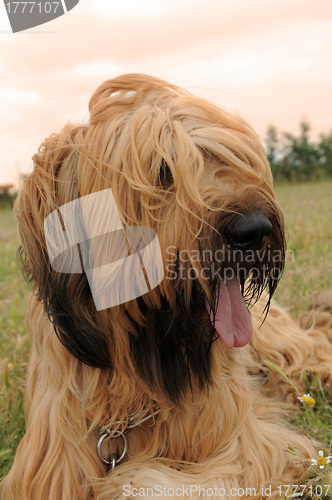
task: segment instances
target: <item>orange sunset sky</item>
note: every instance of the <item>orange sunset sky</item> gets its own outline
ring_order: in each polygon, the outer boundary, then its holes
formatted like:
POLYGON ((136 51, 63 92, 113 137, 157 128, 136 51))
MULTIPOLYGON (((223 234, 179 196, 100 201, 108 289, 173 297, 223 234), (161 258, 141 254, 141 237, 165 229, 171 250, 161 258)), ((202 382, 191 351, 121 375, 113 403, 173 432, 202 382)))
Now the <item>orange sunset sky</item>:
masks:
POLYGON ((142 72, 163 78, 186 88, 199 95, 213 100, 241 114, 253 126, 263 139, 268 125, 274 124, 284 131, 297 132, 300 119, 311 121, 313 138, 332 129, 332 0, 106 0, 81 0, 77 6, 65 15, 51 22, 25 32, 12 34, 3 2, 0 3, 0 183, 17 182, 18 174, 31 168, 31 157, 36 151, 42 139, 60 128, 69 120, 87 119, 87 107, 89 98, 97 86, 106 79, 128 72, 142 72))

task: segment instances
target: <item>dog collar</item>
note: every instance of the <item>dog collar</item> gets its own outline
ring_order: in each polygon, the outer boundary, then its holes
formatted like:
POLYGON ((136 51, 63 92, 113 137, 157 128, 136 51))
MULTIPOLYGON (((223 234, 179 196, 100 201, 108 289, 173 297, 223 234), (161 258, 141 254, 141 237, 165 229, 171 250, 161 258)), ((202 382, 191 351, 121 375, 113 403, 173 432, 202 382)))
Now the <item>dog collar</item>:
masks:
POLYGON ((136 415, 123 422, 118 420, 111 426, 106 425, 100 427, 100 435, 97 446, 97 452, 100 459, 106 465, 110 466, 111 470, 114 470, 115 466, 119 464, 125 457, 127 453, 128 448, 128 444, 126 436, 127 431, 132 429, 151 419, 160 413, 161 409, 157 407, 154 412, 144 416, 143 418, 140 418, 141 414, 140 412, 136 415), (104 440, 117 439, 122 437, 123 443, 123 450, 120 456, 117 457, 114 453, 109 460, 104 457, 101 450, 104 440), (123 428, 123 424, 125 424, 125 430, 120 432, 119 427, 123 428), (141 419, 137 422, 134 421, 139 418, 141 419))

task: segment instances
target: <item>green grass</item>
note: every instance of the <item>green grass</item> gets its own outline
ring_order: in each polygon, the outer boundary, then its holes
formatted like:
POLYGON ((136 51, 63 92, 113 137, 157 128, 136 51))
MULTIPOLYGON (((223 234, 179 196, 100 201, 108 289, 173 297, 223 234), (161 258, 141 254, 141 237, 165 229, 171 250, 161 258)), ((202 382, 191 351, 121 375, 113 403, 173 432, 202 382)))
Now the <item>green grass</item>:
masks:
MULTIPOLYGON (((288 310, 295 319, 308 308, 314 296, 324 289, 332 286, 332 181, 318 183, 308 183, 297 185, 276 185, 275 194, 284 214, 285 218, 288 255, 284 274, 276 292, 275 299, 288 310)), ((299 431, 325 444, 325 455, 332 455, 332 411, 331 396, 322 385, 318 378, 308 376, 306 380, 307 392, 313 396, 316 401, 314 408, 301 404, 300 409, 294 408, 291 414, 291 423, 297 427, 299 431)), ((312 486, 314 492, 317 485, 329 485, 331 481, 330 470, 331 466, 327 466, 323 471, 309 469, 310 474, 305 481, 307 487, 312 486)), ((324 496, 324 487, 322 497, 313 495, 301 496, 303 500, 314 498, 332 498, 332 483, 328 496, 324 496)))
POLYGON ((285 216, 286 232, 288 247, 288 260, 285 267, 285 272, 276 292, 276 298, 279 303, 289 309, 293 317, 297 317, 302 312, 308 308, 314 295, 325 288, 332 285, 332 181, 327 181, 323 183, 309 183, 297 185, 275 186, 275 194, 285 216))
MULTIPOLYGON (((275 190, 277 199, 285 215, 287 231, 288 248, 292 251, 289 255, 284 274, 276 294, 278 302, 289 309, 291 314, 296 317, 307 308, 315 294, 332 283, 332 181, 324 183, 311 183, 299 185, 276 186, 275 190)), ((10 210, 2 210, 0 214, 0 391, 0 478, 4 476, 11 466, 17 446, 24 432, 23 397, 29 353, 29 342, 26 335, 24 322, 28 289, 21 276, 16 259, 16 251, 18 244, 15 218, 10 210)), ((325 443, 326 451, 330 451, 332 407, 319 380, 308 378, 307 385, 317 402, 313 409, 301 407, 292 414, 293 423, 303 432, 310 434, 325 443)), ((317 485, 317 475, 309 479, 317 485)))
POLYGON ((27 362, 29 354, 29 344, 25 330, 25 317, 28 289, 22 278, 16 259, 16 251, 18 244, 18 238, 16 228, 16 221, 13 212, 9 209, 0 211, 0 478, 8 471, 12 463, 15 451, 22 436, 25 428, 23 406, 23 397, 26 375, 27 362))

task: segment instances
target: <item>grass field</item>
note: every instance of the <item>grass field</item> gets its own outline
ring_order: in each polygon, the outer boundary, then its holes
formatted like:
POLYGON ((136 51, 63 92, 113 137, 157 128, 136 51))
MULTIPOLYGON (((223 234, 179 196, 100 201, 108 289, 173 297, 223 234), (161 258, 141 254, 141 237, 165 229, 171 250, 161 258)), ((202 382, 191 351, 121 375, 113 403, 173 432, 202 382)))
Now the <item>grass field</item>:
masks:
POLYGON ((24 431, 23 395, 29 349, 24 322, 28 288, 23 280, 16 261, 16 251, 18 244, 18 239, 16 229, 16 221, 12 212, 8 210, 1 210, 0 215, 0 340, 0 370, 1 374, 0 383, 0 478, 7 471, 12 462, 14 453, 24 431))
MULTIPOLYGON (((289 309, 295 318, 308 307, 314 294, 332 284, 332 182, 282 186, 276 186, 276 195, 285 215, 289 253, 285 272, 276 294, 277 301, 289 309)), ((15 219, 10 210, 1 210, 0 216, 0 374, 0 478, 4 476, 11 466, 17 446, 24 432, 23 395, 27 364, 29 353, 29 343, 25 332, 24 321, 28 288, 22 278, 16 262, 16 250, 18 243, 15 219)), ((317 409, 311 413, 299 411, 298 418, 294 415, 294 420, 305 432, 312 433, 313 426, 318 431, 314 434, 324 441, 328 452, 332 433, 332 407, 325 400, 324 392, 316 381, 316 387, 310 387, 317 400, 317 409)))
POLYGON ((286 264, 285 272, 276 292, 276 298, 278 302, 289 309, 292 315, 296 317, 310 306, 313 296, 321 290, 332 285, 332 181, 322 183, 279 186, 275 188, 276 198, 282 208, 285 218, 288 247, 288 260, 286 264))

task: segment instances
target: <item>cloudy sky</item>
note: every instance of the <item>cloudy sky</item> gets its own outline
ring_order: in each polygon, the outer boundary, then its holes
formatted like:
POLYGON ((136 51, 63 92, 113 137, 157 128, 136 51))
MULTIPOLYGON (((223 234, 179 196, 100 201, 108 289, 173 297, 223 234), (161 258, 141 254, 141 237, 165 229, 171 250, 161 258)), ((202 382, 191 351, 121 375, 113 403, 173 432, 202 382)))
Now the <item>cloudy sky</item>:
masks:
POLYGON ((0 183, 15 182, 19 173, 31 169, 31 157, 36 151, 42 139, 63 126, 67 121, 87 118, 87 107, 89 98, 97 86, 105 80, 124 73, 141 72, 160 77, 186 88, 199 95, 213 100, 239 113, 246 118, 263 138, 268 124, 276 124, 281 130, 297 132, 300 119, 308 119, 312 124, 313 136, 332 130, 332 0, 80 0, 79 4, 65 15, 49 23, 21 33, 12 34, 4 5, 0 2, 0 183))

